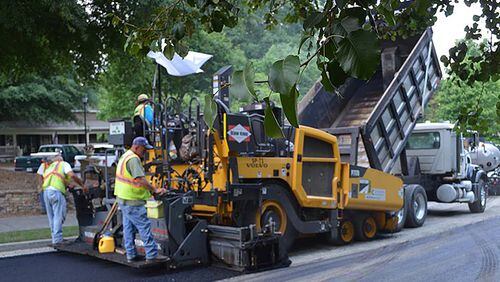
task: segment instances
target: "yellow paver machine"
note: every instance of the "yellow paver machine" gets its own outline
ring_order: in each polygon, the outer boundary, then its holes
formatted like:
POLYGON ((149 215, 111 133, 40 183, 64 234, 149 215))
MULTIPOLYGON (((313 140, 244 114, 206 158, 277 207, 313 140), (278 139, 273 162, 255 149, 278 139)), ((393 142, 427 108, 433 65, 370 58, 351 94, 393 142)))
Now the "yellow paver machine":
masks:
MULTIPOLYGON (((342 244, 373 239, 380 232, 398 232, 407 220, 407 225, 417 227, 424 223, 426 209, 422 215, 417 200, 421 187, 417 185, 404 185, 402 180, 380 166, 358 166, 345 157, 345 147, 331 131, 305 126, 295 128, 286 124, 279 108, 266 109, 266 104, 252 104, 235 113, 229 110, 229 93, 223 85, 229 81, 230 68, 223 68, 214 77, 214 84, 220 86, 216 96, 217 112, 213 130, 209 130, 203 120, 197 100, 192 99, 187 112, 172 112, 174 108, 180 108, 173 97, 162 102, 158 90, 154 104, 155 116, 153 128, 143 130, 156 147, 147 152, 144 164, 148 171, 147 179, 155 186, 167 188, 168 193, 147 204, 153 226, 152 230, 162 254, 170 258, 163 264, 170 268, 216 262, 239 269, 249 271, 288 265, 287 251, 299 235, 317 236, 325 243, 342 244), (273 110, 284 133, 284 138, 271 138, 265 135, 263 114, 267 110, 273 110), (408 203, 416 203, 412 207, 415 212, 406 214, 408 203)), ((377 96, 379 103, 372 103, 368 120, 378 130, 392 128, 401 139, 397 144, 403 148, 423 103, 409 92, 395 91, 397 87, 413 87, 415 93, 420 80, 428 81, 424 54, 430 53, 431 34, 429 30, 420 37, 407 40, 399 47, 411 53, 407 58, 401 69, 424 70, 424 76, 410 77, 408 73, 392 74, 391 85, 384 93, 381 79, 382 71, 378 71, 371 83, 379 82, 383 95, 377 96), (398 114, 412 108, 411 115, 398 114), (389 115, 394 121, 387 119, 386 109, 390 109, 389 115), (391 106, 394 101, 399 101, 402 105, 391 106)), ((117 253, 121 248, 121 217, 118 209, 111 220, 105 220, 114 201, 112 179, 104 176, 106 184, 92 189, 87 195, 79 191, 74 194, 80 228, 80 236, 77 242, 61 247, 61 250, 91 255, 136 267, 148 267, 146 262, 128 263, 123 255, 116 253, 100 254, 96 247, 100 234, 107 233, 115 238, 117 253)), ((130 121, 111 121, 110 142, 120 147, 129 144, 133 135, 130 121)), ((385 147, 365 133, 368 144, 375 144, 374 154, 384 151, 385 147)), ((400 43, 392 42, 383 50, 391 50, 400 43)), ((391 130, 381 141, 391 141, 391 130)), ((137 236, 136 244, 140 249, 141 241, 137 236)), ((368 156, 373 151, 365 145, 368 156)), ((394 159, 401 151, 390 154, 394 159)), ((350 154, 358 155, 357 149, 350 154)))

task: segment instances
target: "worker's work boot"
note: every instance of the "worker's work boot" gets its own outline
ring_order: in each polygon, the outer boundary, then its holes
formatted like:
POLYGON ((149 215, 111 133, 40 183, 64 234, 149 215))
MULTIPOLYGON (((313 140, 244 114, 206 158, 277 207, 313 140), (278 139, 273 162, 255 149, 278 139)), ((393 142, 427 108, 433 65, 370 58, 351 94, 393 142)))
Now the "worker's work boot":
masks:
POLYGON ((127 258, 127 262, 130 263, 138 262, 139 261, 143 260, 143 257, 139 256, 136 256, 132 258, 127 258))
POLYGON ((54 248, 56 248, 56 249, 69 244, 70 242, 71 244, 71 241, 64 239, 61 242, 55 243, 48 245, 54 248))
POLYGON ((169 260, 170 259, 166 256, 161 255, 157 255, 155 258, 147 259, 146 260, 147 263, 154 263, 165 262, 169 260))

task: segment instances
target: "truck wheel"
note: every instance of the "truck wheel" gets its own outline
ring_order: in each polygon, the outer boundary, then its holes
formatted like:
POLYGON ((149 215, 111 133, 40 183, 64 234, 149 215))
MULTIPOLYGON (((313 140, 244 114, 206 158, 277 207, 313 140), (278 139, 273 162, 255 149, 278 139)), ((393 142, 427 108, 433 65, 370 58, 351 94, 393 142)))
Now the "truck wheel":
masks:
POLYGON ((353 241, 354 237, 354 227, 353 223, 349 220, 344 220, 340 222, 340 226, 337 229, 327 233, 325 233, 327 240, 329 244, 338 245, 344 245, 349 244, 353 241))
POLYGON ((407 185, 404 192, 405 194, 405 204, 406 214, 405 227, 411 227, 409 228, 419 227, 423 225, 425 221, 427 213, 427 196, 425 191, 423 187, 419 185, 407 185))
POLYGON ((487 197, 487 191, 485 183, 483 179, 479 179, 478 184, 477 182, 478 188, 478 194, 475 195, 477 199, 477 200, 472 203, 469 203, 468 205, 471 212, 472 213, 483 213, 486 207, 487 197))
POLYGON ((368 215, 364 215, 357 218, 358 219, 354 221, 354 238, 358 241, 367 241, 373 239, 377 233, 377 225, 375 220, 372 216, 368 215))

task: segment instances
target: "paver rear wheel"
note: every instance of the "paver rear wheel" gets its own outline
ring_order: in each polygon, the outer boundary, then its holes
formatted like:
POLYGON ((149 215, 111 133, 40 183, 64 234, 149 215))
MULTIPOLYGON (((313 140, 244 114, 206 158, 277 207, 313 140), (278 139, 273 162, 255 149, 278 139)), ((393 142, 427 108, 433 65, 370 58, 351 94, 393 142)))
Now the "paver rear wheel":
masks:
POLYGON ((352 242, 354 238, 354 224, 349 220, 343 220, 340 222, 340 226, 336 230, 326 233, 325 234, 328 243, 335 245, 344 245, 348 244, 352 242))
POLYGON ((405 188, 405 200, 406 216, 405 227, 409 227, 413 228, 422 226, 425 221, 427 213, 427 196, 425 191, 423 187, 419 185, 407 185, 405 188))
POLYGON ((375 220, 372 216, 368 215, 364 215, 356 218, 354 222, 354 232, 355 236, 354 236, 357 241, 367 241, 373 239, 377 233, 377 225, 375 220))

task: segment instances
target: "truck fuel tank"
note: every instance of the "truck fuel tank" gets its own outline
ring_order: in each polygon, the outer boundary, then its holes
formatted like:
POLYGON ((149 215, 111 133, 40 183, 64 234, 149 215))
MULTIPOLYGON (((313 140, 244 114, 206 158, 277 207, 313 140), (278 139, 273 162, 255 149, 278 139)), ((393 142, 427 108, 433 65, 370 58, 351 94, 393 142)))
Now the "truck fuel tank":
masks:
MULTIPOLYGON (((462 202, 467 202, 472 203, 475 199, 474 193, 470 189, 466 189, 469 183, 463 183, 467 185, 457 184, 443 184, 439 186, 436 193, 437 197, 440 202, 448 203, 457 202, 457 201, 462 202)), ((469 186, 473 185, 470 182, 469 186)), ((462 181, 465 182, 467 181, 462 181)))

